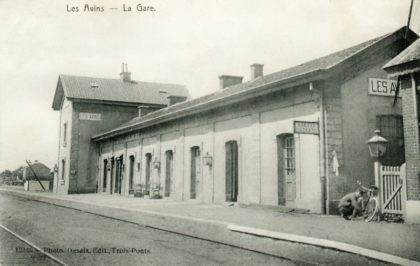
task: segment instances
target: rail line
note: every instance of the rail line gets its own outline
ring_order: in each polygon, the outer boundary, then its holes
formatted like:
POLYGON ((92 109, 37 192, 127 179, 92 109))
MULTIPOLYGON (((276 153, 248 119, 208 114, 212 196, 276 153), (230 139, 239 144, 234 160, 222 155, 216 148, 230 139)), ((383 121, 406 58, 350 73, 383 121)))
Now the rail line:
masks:
POLYGON ((1 228, 7 232, 12 235, 19 240, 30 246, 30 247, 34 249, 46 257, 51 260, 58 265, 67 266, 69 265, 65 263, 59 259, 47 252, 46 252, 41 248, 37 246, 33 243, 26 239, 25 239, 6 227, 4 225, 0 224, 0 228, 1 228))
MULTIPOLYGON (((233 244, 223 242, 215 240, 204 238, 197 236, 183 233, 159 227, 141 223, 139 223, 118 218, 104 214, 100 214, 75 207, 65 206, 32 198, 22 197, 13 193, 9 193, 5 192, 10 196, 17 198, 40 203, 77 211, 99 217, 105 218, 122 222, 150 229, 169 233, 185 237, 222 245, 259 254, 276 258, 296 263, 302 265, 322 265, 316 263, 312 261, 310 262, 287 257, 245 247, 233 244)), ((387 262, 380 259, 370 257, 365 257, 368 259, 373 261, 382 262, 387 262)), ((350 253, 339 249, 332 249, 338 252, 350 253)), ((306 245, 313 246, 313 245, 291 241, 302 245, 306 245)), ((330 250, 332 248, 328 248, 318 247, 322 249, 330 250)), ((361 255, 360 256, 364 257, 366 256, 361 255)))
MULTIPOLYGON (((195 239, 212 243, 227 246, 238 249, 243 250, 249 251, 255 253, 280 259, 296 263, 300 265, 320 265, 322 264, 310 263, 306 261, 302 261, 268 253, 248 248, 242 247, 238 245, 230 244, 200 237, 192 235, 182 233, 162 228, 134 222, 125 220, 102 214, 100 214, 68 206, 64 206, 57 204, 31 198, 21 197, 17 195, 6 193, 10 196, 25 200, 30 201, 51 205, 58 207, 77 211, 96 216, 126 223, 139 226, 141 227, 173 234, 181 236, 195 239)), ((52 255, 44 251, 32 243, 26 240, 20 236, 0 224, 0 228, 1 227, 21 240, 31 246, 36 247, 36 249, 44 254, 48 254, 48 257, 52 259, 61 265, 68 265, 52 255)))

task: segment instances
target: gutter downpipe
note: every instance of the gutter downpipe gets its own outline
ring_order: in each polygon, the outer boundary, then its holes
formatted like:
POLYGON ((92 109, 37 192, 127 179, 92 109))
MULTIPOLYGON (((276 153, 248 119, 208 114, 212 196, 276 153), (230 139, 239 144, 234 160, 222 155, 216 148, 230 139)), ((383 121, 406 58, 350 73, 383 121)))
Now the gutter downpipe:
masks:
POLYGON ((329 215, 330 211, 329 210, 329 178, 328 171, 327 148, 327 140, 326 136, 327 132, 326 127, 326 119, 325 96, 325 82, 324 85, 320 90, 321 95, 320 96, 320 125, 321 128, 320 133, 320 147, 321 165, 320 169, 321 183, 323 187, 321 191, 325 192, 321 195, 322 201, 321 206, 324 205, 322 210, 323 214, 329 215))

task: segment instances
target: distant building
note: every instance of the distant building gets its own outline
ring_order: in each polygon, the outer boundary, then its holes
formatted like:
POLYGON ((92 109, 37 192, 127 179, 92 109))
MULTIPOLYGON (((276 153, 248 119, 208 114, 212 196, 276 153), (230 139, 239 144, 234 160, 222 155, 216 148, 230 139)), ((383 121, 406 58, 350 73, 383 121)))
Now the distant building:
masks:
MULTIPOLYGON (((147 195, 157 190, 161 196, 179 200, 187 200, 211 203, 236 202, 248 204, 266 204, 308 209, 318 213, 335 213, 338 200, 345 194, 357 188, 356 181, 360 180, 367 186, 374 183, 373 163, 366 142, 378 128, 389 141, 384 163, 388 165, 400 165, 405 161, 401 101, 393 105, 396 82, 388 79, 382 66, 404 49, 404 28, 394 32, 291 68, 267 75, 263 75, 263 65, 254 63, 251 67, 251 80, 243 83, 242 77, 225 75, 220 76, 220 88, 217 92, 195 99, 183 102, 146 114, 140 112, 138 116, 124 123, 106 123, 100 128, 91 120, 79 122, 95 128, 96 134, 91 134, 92 139, 84 138, 82 149, 89 149, 91 157, 85 157, 75 165, 89 170, 88 182, 70 185, 69 191, 82 191, 86 186, 91 192, 96 181, 99 193, 129 195, 137 185, 142 187, 147 195)), ((87 84, 82 91, 100 91, 100 87, 92 90, 87 84)), ((411 32, 409 42, 413 42, 418 36, 411 32)), ((111 115, 119 112, 112 107, 111 115)), ((60 78, 62 83, 66 82, 65 78, 60 78)), ((71 176, 79 175, 75 171, 71 176)), ((80 115, 73 116, 80 120, 80 115)))
POLYGON ((97 156, 99 152, 96 148, 96 144, 91 141, 91 137, 97 134, 114 128, 141 114, 145 114, 168 106, 171 102, 186 100, 189 96, 188 92, 183 85, 165 84, 136 81, 131 79, 131 74, 127 69, 126 65, 123 65, 123 69, 120 75, 120 79, 95 78, 64 75, 59 76, 52 106, 54 110, 60 111, 58 159, 58 172, 54 181, 54 191, 60 193, 78 193, 95 192, 97 184, 96 176, 97 170, 97 156))
POLYGON ((397 77, 401 82, 401 91, 403 106, 404 135, 405 143, 406 172, 407 188, 407 200, 406 209, 408 222, 416 223, 420 223, 420 136, 419 132, 420 96, 420 39, 419 39, 384 66, 390 77, 397 77))
POLYGON ((23 180, 36 180, 35 175, 35 173, 39 180, 48 180, 52 181, 50 170, 46 165, 40 162, 36 161, 35 162, 31 164, 32 171, 28 166, 23 167, 23 180))

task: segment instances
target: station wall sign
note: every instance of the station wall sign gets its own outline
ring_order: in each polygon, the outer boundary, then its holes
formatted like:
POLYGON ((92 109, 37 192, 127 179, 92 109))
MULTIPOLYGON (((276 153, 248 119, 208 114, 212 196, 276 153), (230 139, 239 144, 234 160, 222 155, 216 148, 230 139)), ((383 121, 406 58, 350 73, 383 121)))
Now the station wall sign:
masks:
POLYGON ((79 113, 79 119, 82 120, 89 120, 100 121, 101 119, 101 114, 95 113, 79 113))
POLYGON ((294 133, 305 134, 312 134, 319 135, 319 123, 317 122, 298 121, 294 121, 294 133))
MULTIPOLYGON (((397 86, 397 81, 395 80, 385 79, 369 78, 368 94, 372 95, 385 96, 395 97, 396 90, 397 86)), ((401 97, 400 93, 397 97, 401 97)))

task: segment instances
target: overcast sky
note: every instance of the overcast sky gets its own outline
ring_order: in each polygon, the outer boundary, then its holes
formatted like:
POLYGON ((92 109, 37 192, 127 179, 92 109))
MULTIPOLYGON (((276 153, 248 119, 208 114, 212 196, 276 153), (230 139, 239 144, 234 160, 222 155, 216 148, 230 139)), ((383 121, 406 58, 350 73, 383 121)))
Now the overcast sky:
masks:
MULTIPOLYGON (((264 63, 264 73, 271 73, 362 42, 396 30, 407 23, 410 0, 340 0, 307 0, 303 1, 277 0, 222 0, 124 1, 89 0, 83 1, 32 0, 0 0, 0 164, 0 170, 13 169, 25 164, 24 160, 40 160, 50 167, 56 163, 58 150, 58 112, 52 110, 51 105, 59 73, 110 78, 119 78, 122 62, 126 62, 134 80, 185 84, 194 98, 218 90, 218 76, 222 74, 240 75, 249 80, 249 66, 253 63, 264 63), (154 5, 156 12, 122 12, 122 3, 135 9, 137 4, 154 5), (83 13, 84 4, 103 6, 106 10, 101 13, 83 13), (79 8, 79 12, 67 13, 67 5, 79 8), (118 10, 109 10, 115 6, 118 10)), ((420 0, 415 0, 411 29, 420 34, 420 0)))

